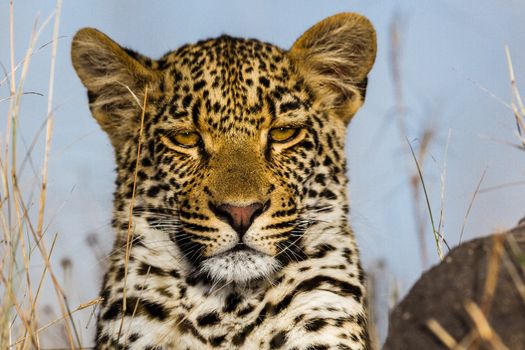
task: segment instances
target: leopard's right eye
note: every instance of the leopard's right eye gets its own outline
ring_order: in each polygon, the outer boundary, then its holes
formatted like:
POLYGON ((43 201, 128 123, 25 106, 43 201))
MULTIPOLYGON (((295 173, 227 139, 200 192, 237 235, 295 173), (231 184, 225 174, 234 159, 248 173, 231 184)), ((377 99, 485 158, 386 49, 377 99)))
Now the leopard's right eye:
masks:
POLYGON ((182 131, 175 134, 172 138, 178 146, 185 147, 189 148, 197 146, 200 143, 201 137, 197 132, 186 131, 182 131))
POLYGON ((201 143, 201 137, 199 133, 192 131, 179 131, 168 136, 164 134, 161 138, 161 141, 168 147, 174 149, 181 148, 190 149, 199 146, 201 143))
POLYGON ((161 136, 160 139, 165 146, 173 150, 178 152, 185 153, 202 145, 202 139, 201 135, 197 132, 193 131, 185 131, 187 130, 166 134, 161 136))

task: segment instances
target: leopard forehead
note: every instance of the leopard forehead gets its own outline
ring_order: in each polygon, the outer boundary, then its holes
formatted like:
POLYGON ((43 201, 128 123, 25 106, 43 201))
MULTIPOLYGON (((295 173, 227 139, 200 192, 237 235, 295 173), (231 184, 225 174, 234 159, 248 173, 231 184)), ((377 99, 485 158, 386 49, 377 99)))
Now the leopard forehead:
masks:
POLYGON ((224 138, 225 134, 243 134, 254 135, 262 126, 270 124, 279 115, 287 114, 293 118, 297 113, 308 109, 311 98, 311 93, 299 77, 284 51, 273 45, 253 39, 243 39, 225 36, 185 46, 164 56, 157 62, 157 68, 163 72, 163 79, 158 87, 164 94, 164 98, 169 112, 163 120, 165 122, 179 120, 179 125, 191 126, 224 138))

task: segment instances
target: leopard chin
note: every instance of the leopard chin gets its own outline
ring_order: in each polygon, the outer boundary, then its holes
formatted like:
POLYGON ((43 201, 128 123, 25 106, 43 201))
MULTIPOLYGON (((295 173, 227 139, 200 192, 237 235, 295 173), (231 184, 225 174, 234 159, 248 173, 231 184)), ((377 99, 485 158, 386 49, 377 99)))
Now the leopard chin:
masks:
POLYGON ((243 285, 249 283, 250 281, 257 280, 264 278, 268 278, 281 267, 279 262, 275 258, 252 249, 245 249, 241 250, 231 250, 206 259, 200 264, 200 271, 213 281, 220 283, 233 283, 243 285))

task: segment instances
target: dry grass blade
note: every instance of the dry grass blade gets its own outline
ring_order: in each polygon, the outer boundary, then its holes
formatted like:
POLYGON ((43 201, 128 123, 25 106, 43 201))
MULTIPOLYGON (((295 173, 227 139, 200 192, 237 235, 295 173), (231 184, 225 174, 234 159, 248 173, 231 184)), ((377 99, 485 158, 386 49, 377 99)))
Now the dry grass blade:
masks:
POLYGON ((497 285, 498 281, 499 274, 501 266, 501 262, 504 251, 504 246, 503 242, 505 237, 504 235, 494 235, 492 239, 492 246, 489 258, 488 259, 488 263, 486 276, 481 303, 481 309, 485 315, 489 315, 491 310, 492 303, 497 285))
MULTIPOLYGON (((418 234, 420 253, 423 267, 428 266, 428 256, 426 240, 426 217, 420 210, 421 207, 420 178, 417 172, 410 176, 410 184, 413 196, 413 205, 414 217, 416 225, 416 230, 418 234)), ((425 130, 419 139, 418 160, 421 169, 422 167, 427 155, 428 155, 428 148, 432 138, 433 138, 433 133, 429 130, 425 130)))
POLYGON ((514 236, 508 235, 507 238, 507 242, 510 248, 510 253, 509 251, 505 251, 502 257, 503 264, 510 276, 523 302, 524 307, 525 305, 525 256, 524 252, 522 252, 515 239, 514 236), (522 269, 519 269, 514 265, 518 265, 522 269))
POLYGON ((444 217, 445 195, 445 187, 447 171, 447 165, 448 153, 451 137, 451 131, 449 128, 445 150, 443 164, 443 169, 440 178, 440 213, 438 227, 438 231, 440 239, 444 240, 444 217))
POLYGON ((483 312, 478 305, 471 301, 467 301, 465 304, 465 308, 470 317, 474 324, 479 335, 483 340, 487 342, 492 346, 494 350, 510 350, 502 341, 498 335, 495 332, 490 325, 483 312))
POLYGON ((432 332, 448 349, 459 350, 464 350, 463 346, 458 346, 457 342, 441 325, 437 320, 433 319, 429 319, 427 322, 427 326, 432 332))
POLYGON ((150 275, 151 270, 151 266, 149 266, 145 275, 142 287, 140 290, 138 297, 134 306, 133 311, 131 315, 131 321, 129 322, 124 340, 124 346, 123 344, 124 349, 128 344, 129 335, 130 335, 132 328, 132 323, 139 307, 139 305, 142 299, 144 291, 146 290, 147 282, 150 275))
MULTIPOLYGON (((36 332, 38 334, 61 321, 71 318, 72 315, 77 312, 85 309, 90 307, 94 307, 100 303, 101 301, 102 303, 102 298, 99 297, 85 303, 80 304, 79 306, 69 312, 65 315, 56 319, 37 329, 36 332)), ((14 343, 8 346, 11 348, 19 344, 25 340, 25 338, 21 338, 14 343)))
MULTIPOLYGON (((509 253, 510 253, 513 259, 519 267, 524 277, 525 277, 525 252, 521 248, 516 237, 512 235, 508 235, 506 241, 508 245, 509 249, 509 253)), ((525 216, 518 225, 521 226, 525 226, 525 216)))
POLYGON ((485 169, 482 174, 474 192, 469 203, 469 205, 465 214, 461 229, 460 231, 459 244, 461 244, 463 239, 464 231, 466 226, 467 220, 469 216, 475 200, 477 196, 477 195, 480 191, 480 188, 486 174, 487 169, 485 169))
POLYGON ((439 239, 440 241, 439 233, 436 228, 428 194, 422 172, 419 162, 416 156, 413 148, 409 140, 406 139, 416 166, 419 177, 423 190, 425 198, 431 224, 435 242, 438 255, 441 261, 443 258, 443 253, 440 244, 439 239))
POLYGON ((37 234, 41 236, 43 227, 47 185, 48 169, 49 157, 51 145, 53 122, 52 108, 53 104, 53 100, 54 82, 55 74, 56 56, 58 44, 59 21, 62 4, 62 0, 57 0, 53 33, 53 37, 50 70, 50 74, 48 90, 48 100, 47 113, 46 132, 45 149, 44 160, 42 170, 42 179, 37 228, 37 234))
POLYGON ((485 193, 511 187, 520 186, 524 186, 525 184, 525 180, 523 181, 515 181, 507 183, 497 185, 483 188, 479 190, 479 193, 485 193))
POLYGON ((509 76, 512 90, 513 94, 513 98, 516 102, 512 102, 511 106, 516 120, 516 125, 518 133, 521 142, 521 146, 525 151, 525 139, 523 136, 523 132, 525 132, 525 107, 522 100, 521 95, 517 86, 511 57, 509 47, 505 45, 505 52, 507 61, 507 65, 509 70, 509 76))
MULTIPOLYGON (((118 339, 120 339, 127 307, 126 298, 126 284, 128 273, 129 258, 130 256, 132 244, 133 210, 136 192, 137 182, 140 160, 144 122, 147 101, 148 91, 148 86, 145 87, 143 103, 138 105, 142 108, 141 119, 137 149, 137 156, 133 181, 132 195, 129 207, 128 224, 126 242, 126 246, 124 266, 124 284, 122 301, 122 316, 120 322, 118 335, 118 339)), ((134 98, 138 100, 137 96, 128 88, 129 91, 134 98)))

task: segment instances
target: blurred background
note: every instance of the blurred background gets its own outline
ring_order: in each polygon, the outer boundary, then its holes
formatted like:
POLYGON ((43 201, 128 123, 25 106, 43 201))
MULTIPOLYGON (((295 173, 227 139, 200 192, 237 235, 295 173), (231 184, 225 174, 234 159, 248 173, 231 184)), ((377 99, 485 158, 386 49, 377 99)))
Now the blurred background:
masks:
MULTIPOLYGON (((48 167, 46 203, 41 232, 52 269, 64 292, 59 298, 49 274, 45 275, 34 308, 43 347, 68 346, 64 338, 64 322, 52 323, 63 314, 58 304, 67 304, 83 347, 92 345, 95 308, 84 304, 96 299, 106 257, 114 239, 110 227, 114 173, 113 151, 108 140, 89 113, 86 92, 71 67, 69 51, 72 36, 80 27, 97 27, 121 44, 154 58, 183 44, 226 33, 234 36, 253 37, 287 48, 309 27, 331 14, 346 11, 364 13, 375 25, 378 36, 378 56, 370 77, 366 103, 349 126, 347 141, 348 169, 350 180, 351 217, 366 269, 369 273, 378 340, 386 337, 388 309, 404 295, 423 271, 439 261, 439 256, 462 241, 512 227, 525 213, 525 154, 512 107, 513 93, 505 48, 507 44, 518 87, 525 87, 525 2, 513 0, 473 0, 325 1, 301 0, 153 1, 64 0, 60 11, 52 102, 48 102, 56 2, 28 0, 0 3, 0 142, 3 173, 12 157, 6 150, 12 131, 13 86, 20 88, 17 100, 17 156, 18 185, 30 219, 37 222, 45 149, 47 115, 54 117, 48 167), (35 31, 42 31, 33 44, 29 44, 35 31), (25 59, 29 45, 33 48, 29 61, 25 59)), ((18 252, 13 260, 25 261, 11 271, 21 305, 27 296, 27 278, 34 279, 32 290, 36 290, 46 265, 36 254, 36 242, 24 241, 34 260, 18 252)), ((16 215, 5 207, 9 185, 4 181, 1 246, 3 277, 7 276, 8 217, 16 215)), ((0 282, 4 306, 14 297, 7 292, 5 277, 0 282)), ((21 321, 13 308, 4 317, 14 325, 21 321)), ((24 334, 22 327, 12 330, 11 345, 24 334)), ((30 224, 24 224, 19 232, 29 237, 30 224)))

